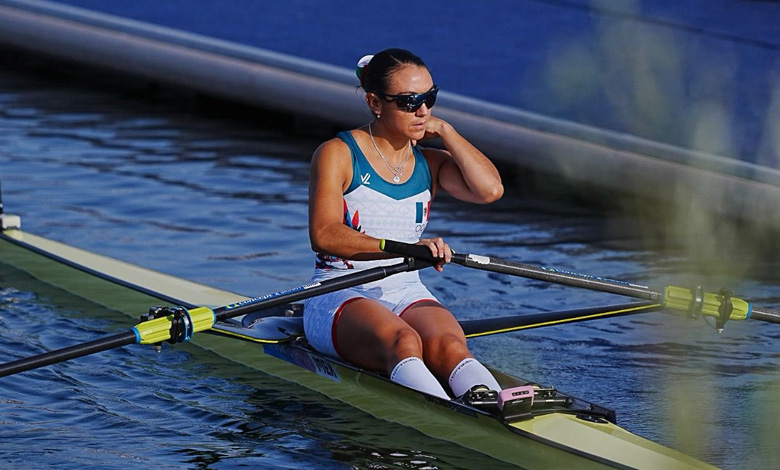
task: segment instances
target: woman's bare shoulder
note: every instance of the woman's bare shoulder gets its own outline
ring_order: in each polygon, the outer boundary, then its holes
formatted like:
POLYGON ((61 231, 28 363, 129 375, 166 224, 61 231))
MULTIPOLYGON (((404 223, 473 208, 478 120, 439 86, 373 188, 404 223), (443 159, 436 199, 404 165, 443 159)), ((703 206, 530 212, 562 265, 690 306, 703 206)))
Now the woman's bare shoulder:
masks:
POLYGON ((324 160, 328 162, 333 163, 343 160, 351 154, 348 146, 344 141, 337 137, 335 137, 322 143, 315 151, 313 155, 313 160, 324 160))
POLYGON ((351 152, 348 145, 342 140, 338 138, 334 138, 322 143, 313 154, 311 165, 311 172, 312 182, 323 183, 328 182, 340 186, 344 191, 352 177, 352 165, 351 152))

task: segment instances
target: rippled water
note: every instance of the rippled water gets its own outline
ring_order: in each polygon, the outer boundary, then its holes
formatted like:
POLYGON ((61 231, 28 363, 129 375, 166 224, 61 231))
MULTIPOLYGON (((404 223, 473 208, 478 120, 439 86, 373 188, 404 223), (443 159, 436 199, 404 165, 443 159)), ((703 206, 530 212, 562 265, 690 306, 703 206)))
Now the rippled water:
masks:
MULTIPOLYGON (((249 295, 272 292, 305 283, 313 267, 306 229, 308 158, 327 130, 313 129, 308 123, 231 106, 208 106, 206 100, 117 83, 110 75, 91 80, 32 67, 14 72, 6 66, 0 70, 0 174, 6 211, 22 215, 25 230, 155 269, 249 295)), ((131 347, 0 380, 0 461, 5 468, 43 467, 234 468, 243 465, 270 468, 498 468, 492 460, 379 421, 313 393, 225 361, 191 346, 174 347, 157 356, 151 349, 131 347)), ((780 459, 772 438, 780 431, 780 327, 752 322, 729 324, 722 336, 702 322, 670 314, 648 314, 476 339, 471 342, 474 353, 491 365, 617 409, 618 421, 632 431, 726 468, 763 468, 780 459)), ((769 255, 736 257, 721 249, 722 263, 706 264, 713 237, 703 233, 694 243, 672 231, 651 240, 641 219, 579 207, 577 203, 531 199, 511 183, 508 196, 492 207, 472 208, 443 199, 435 204, 430 230, 466 251, 653 285, 699 282, 714 290, 724 285, 762 306, 780 306, 776 259, 769 255)), ((33 281, 0 263, 0 355, 18 357, 89 340, 127 326, 127 320, 33 281)), ((440 275, 425 272, 426 282, 461 319, 620 302, 618 297, 450 266, 440 275)))

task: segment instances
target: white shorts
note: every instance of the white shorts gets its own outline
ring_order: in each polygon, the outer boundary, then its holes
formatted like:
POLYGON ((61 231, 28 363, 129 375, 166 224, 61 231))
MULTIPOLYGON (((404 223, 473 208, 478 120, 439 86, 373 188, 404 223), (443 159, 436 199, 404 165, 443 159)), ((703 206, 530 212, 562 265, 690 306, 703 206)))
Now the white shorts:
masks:
POLYGON ((399 316, 411 306, 416 303, 427 300, 439 302, 420 281, 418 276, 414 276, 406 282, 400 283, 396 282, 386 283, 379 281, 310 298, 304 301, 304 331, 309 344, 318 351, 335 358, 341 358, 335 338, 335 333, 339 316, 345 305, 351 300, 361 298, 369 298, 377 301, 399 316))

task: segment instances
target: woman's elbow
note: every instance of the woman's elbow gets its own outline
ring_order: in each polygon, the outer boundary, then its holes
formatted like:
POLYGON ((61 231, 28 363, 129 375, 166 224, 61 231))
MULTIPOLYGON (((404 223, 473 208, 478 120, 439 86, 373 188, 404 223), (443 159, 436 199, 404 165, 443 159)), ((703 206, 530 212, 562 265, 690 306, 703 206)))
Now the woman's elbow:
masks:
POLYGON ((327 240, 327 236, 321 232, 323 230, 309 230, 310 245, 312 250, 316 253, 321 253, 328 252, 324 242, 327 240))
POLYGON ((494 202, 498 200, 502 197, 504 193, 504 189, 503 184, 497 183, 484 192, 482 196, 482 203, 486 204, 494 202))

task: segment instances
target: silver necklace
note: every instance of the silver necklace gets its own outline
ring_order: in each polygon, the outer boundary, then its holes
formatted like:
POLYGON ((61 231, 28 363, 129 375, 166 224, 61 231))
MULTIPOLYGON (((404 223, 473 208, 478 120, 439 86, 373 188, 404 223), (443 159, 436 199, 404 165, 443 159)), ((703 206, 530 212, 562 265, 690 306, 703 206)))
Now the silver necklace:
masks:
POLYGON ((376 151, 380 157, 384 162, 389 170, 393 173, 393 180, 395 183, 399 183, 403 174, 404 167, 408 160, 411 152, 410 149, 411 141, 408 142, 406 148, 407 149, 405 158, 401 164, 397 166, 392 166, 379 150, 372 133, 371 123, 369 123, 368 126, 370 138, 373 145, 376 151))

